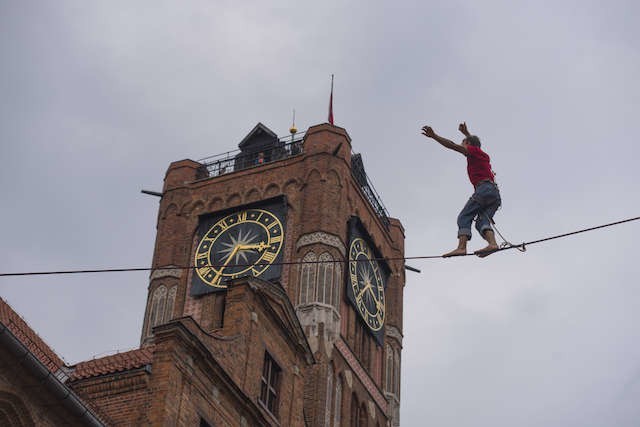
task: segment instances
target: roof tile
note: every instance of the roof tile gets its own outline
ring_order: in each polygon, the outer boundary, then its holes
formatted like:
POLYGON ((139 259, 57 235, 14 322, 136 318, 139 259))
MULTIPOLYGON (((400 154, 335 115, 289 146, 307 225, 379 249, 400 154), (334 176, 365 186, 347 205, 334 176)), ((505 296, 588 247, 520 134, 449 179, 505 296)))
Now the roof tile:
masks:
POLYGON ((15 337, 19 339, 24 346, 45 365, 50 372, 55 373, 64 365, 63 361, 37 334, 11 307, 4 299, 0 298, 0 321, 12 332, 15 337))
POLYGON ((124 371, 141 367, 152 363, 154 346, 146 347, 91 360, 78 363, 72 367, 72 372, 70 376, 70 380, 76 380, 124 371))

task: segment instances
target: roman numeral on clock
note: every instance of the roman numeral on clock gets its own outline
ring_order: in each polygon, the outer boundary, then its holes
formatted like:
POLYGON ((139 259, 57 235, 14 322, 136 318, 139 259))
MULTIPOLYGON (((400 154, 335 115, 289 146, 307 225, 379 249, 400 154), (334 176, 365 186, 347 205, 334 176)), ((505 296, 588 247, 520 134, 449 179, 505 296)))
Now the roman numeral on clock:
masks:
POLYGON ((269 263, 274 261, 276 257, 276 254, 272 252, 266 251, 268 252, 265 252, 262 258, 262 260, 264 260, 269 263))
POLYGON ((198 274, 202 277, 206 277, 212 270, 212 268, 208 266, 203 267, 199 268, 198 269, 198 274))
POLYGON ((282 235, 277 235, 279 236, 274 236, 270 239, 270 243, 278 243, 282 241, 282 235))

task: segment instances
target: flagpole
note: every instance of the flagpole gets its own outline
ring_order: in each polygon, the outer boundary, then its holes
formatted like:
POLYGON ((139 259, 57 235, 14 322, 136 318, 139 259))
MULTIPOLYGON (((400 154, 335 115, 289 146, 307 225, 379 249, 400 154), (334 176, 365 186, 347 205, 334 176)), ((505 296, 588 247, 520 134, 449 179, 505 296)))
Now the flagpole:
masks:
POLYGON ((334 80, 334 76, 332 73, 331 78, 331 87, 330 98, 329 107, 328 120, 329 124, 334 125, 333 112, 333 92, 334 80))

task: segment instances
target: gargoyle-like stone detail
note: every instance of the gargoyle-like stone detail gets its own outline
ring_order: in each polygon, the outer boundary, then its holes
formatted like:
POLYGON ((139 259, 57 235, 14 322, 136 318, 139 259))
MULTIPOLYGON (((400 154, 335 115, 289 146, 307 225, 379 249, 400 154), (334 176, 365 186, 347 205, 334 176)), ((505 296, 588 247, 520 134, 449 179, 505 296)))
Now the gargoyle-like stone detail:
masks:
POLYGON ((403 337, 399 330, 395 326, 387 325, 385 327, 385 335, 390 336, 388 337, 395 338, 402 346, 403 337))
POLYGON ((296 250, 300 249, 301 247, 317 243, 320 243, 337 248, 344 257, 346 254, 346 249, 344 245, 339 237, 325 232, 318 231, 301 236, 298 240, 296 244, 296 250))

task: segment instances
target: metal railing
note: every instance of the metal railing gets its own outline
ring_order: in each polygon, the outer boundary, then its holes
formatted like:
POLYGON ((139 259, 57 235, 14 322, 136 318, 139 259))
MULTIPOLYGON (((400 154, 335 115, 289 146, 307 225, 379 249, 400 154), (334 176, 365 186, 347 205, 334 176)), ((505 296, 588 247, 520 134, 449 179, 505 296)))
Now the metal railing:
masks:
POLYGON ((352 163, 351 168, 352 174, 354 178, 359 185, 363 193, 371 206, 377 215, 387 228, 390 224, 388 211, 382 202, 381 198, 375 189, 371 181, 365 171, 361 155, 359 154, 352 153, 351 162, 352 163))
POLYGON ((235 150, 198 160, 206 169, 206 175, 202 177, 213 177, 236 171, 247 169, 251 167, 263 165, 287 158, 302 153, 304 132, 301 132, 290 136, 278 138, 278 142, 273 144, 254 148, 249 151, 235 150))
MULTIPOLYGON (((249 151, 235 150, 197 160, 203 165, 201 178, 213 177, 270 163, 303 153, 303 145, 304 131, 293 135, 278 138, 277 143, 253 149, 249 151)), ((352 165, 351 169, 352 175, 360 187, 366 199, 385 226, 389 227, 389 214, 380 197, 365 171, 361 155, 352 153, 352 165)))

